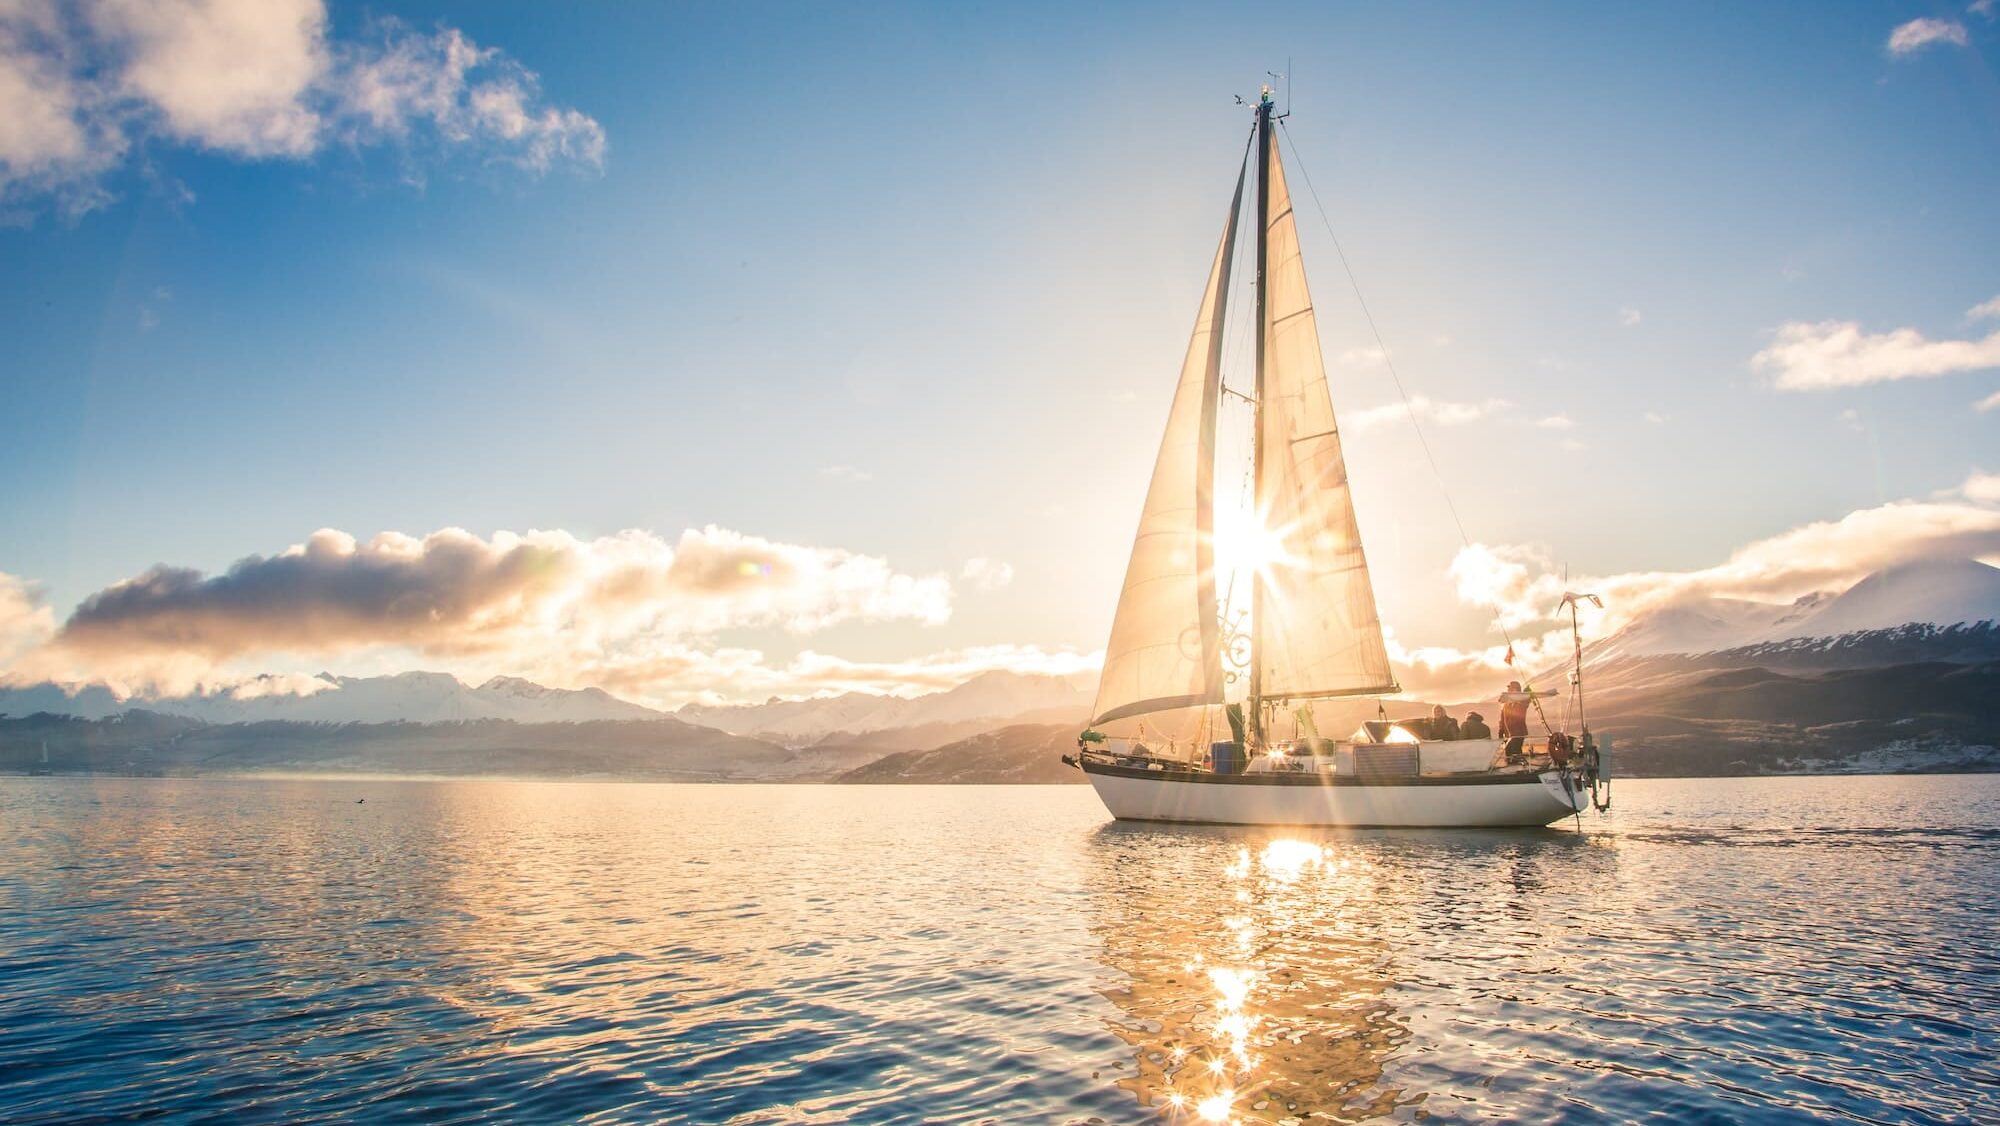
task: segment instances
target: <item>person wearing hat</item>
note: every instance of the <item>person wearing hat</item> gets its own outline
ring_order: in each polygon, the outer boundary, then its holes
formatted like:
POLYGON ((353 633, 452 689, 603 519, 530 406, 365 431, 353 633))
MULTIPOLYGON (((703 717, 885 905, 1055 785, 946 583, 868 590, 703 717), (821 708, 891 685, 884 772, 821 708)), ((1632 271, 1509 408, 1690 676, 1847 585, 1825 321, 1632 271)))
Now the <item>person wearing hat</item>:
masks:
POLYGON ((1480 713, 1475 711, 1468 713, 1460 729, 1460 739, 1490 739, 1492 734, 1480 713))

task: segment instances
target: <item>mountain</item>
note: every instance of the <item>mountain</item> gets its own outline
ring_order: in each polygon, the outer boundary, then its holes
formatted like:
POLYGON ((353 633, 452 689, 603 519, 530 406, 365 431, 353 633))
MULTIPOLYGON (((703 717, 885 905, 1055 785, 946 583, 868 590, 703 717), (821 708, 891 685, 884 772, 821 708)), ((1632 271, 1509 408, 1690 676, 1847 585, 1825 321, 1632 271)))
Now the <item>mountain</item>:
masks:
POLYGON ((1591 698, 1591 727, 1609 740, 1615 776, 1682 776, 1801 773, 2000 771, 2000 662, 1965 664, 1926 662, 1793 675, 1754 667, 1662 677, 1640 687, 1606 688, 1591 698))
POLYGON ((679 718, 738 734, 768 739, 790 746, 837 743, 926 747, 1012 722, 1033 721, 1079 724, 1085 720, 1095 690, 1094 677, 1027 674, 996 670, 979 675, 952 689, 913 698, 860 693, 792 701, 774 699, 762 705, 687 705, 675 713, 679 718))
POLYGON ((893 753, 834 778, 839 783, 905 783, 958 784, 1047 783, 1078 784, 1087 781, 1081 771, 1061 763, 1061 756, 1075 748, 1078 729, 1075 723, 1011 725, 929 750, 893 753))
POLYGON ((44 714, 0 719, 0 770, 23 771, 40 767, 44 746, 54 772, 170 774, 314 773, 646 779, 672 781, 822 781, 853 768, 858 760, 845 754, 789 749, 660 716, 649 720, 532 724, 487 719, 453 723, 303 723, 284 721, 221 724, 134 709, 102 720, 44 714))
POLYGON ((1831 637, 1916 623, 1948 626, 1963 623, 2000 622, 2000 569, 1974 560, 1922 560, 1874 573, 1799 620, 1778 626, 1758 640, 1774 641, 1808 637, 1831 637))
POLYGON ((1743 600, 1714 598, 1697 600, 1664 607, 1639 618, 1614 635, 1588 646, 1587 656, 1592 662, 1662 654, 1707 652, 1737 647, 1763 636, 1784 622, 1808 616, 1831 596, 1808 595, 1792 605, 1758 603, 1743 600))
POLYGON ((1787 605, 1714 598, 1674 604, 1642 616, 1612 636, 1590 645, 1585 654, 1592 664, 1639 657, 1733 651, 1812 639, 1834 639, 1924 625, 1945 628, 2000 622, 2000 569, 1971 559, 1918 560, 1871 574, 1840 594, 1814 593, 1787 605))
POLYGON ((425 723, 502 720, 533 724, 658 719, 666 713, 618 699, 597 688, 575 690, 551 689, 520 678, 496 677, 473 689, 446 673, 415 671, 395 675, 357 678, 321 673, 317 680, 322 687, 308 695, 280 692, 259 693, 268 677, 227 692, 181 697, 119 699, 99 686, 86 687, 73 695, 52 684, 0 690, 0 714, 31 715, 39 711, 98 720, 135 708, 219 724, 282 721, 306 723, 425 723))

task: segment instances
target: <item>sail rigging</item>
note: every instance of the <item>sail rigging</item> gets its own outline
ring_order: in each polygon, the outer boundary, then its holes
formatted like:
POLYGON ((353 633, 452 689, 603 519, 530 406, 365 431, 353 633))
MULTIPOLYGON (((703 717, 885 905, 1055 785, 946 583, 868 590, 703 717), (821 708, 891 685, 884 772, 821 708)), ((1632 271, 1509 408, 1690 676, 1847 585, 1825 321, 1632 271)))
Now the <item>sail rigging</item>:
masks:
POLYGON ((1254 655, 1256 692, 1262 699, 1297 699, 1396 692, 1352 500, 1351 489, 1326 378, 1314 312, 1300 252, 1294 213, 1277 145, 1262 145, 1264 206, 1261 355, 1257 417, 1257 512, 1275 556, 1258 570, 1259 612, 1254 655))
POLYGON ((1370 580, 1327 381, 1290 198, 1266 100, 1259 107, 1254 158, 1240 171, 1220 246, 1213 261, 1145 501, 1106 651, 1092 726, 1143 719, 1142 733, 1170 743, 1195 744, 1210 720, 1209 707, 1223 702, 1222 637, 1215 562, 1214 483, 1223 340, 1238 219, 1250 165, 1258 167, 1256 384, 1251 431, 1255 532, 1268 548, 1253 571, 1249 662, 1252 742, 1261 741, 1261 715, 1267 702, 1397 692, 1370 580))
POLYGON ((1223 328, 1245 173, 1240 172, 1225 226, 1191 338, 1142 512, 1111 632, 1093 712, 1092 726, 1149 715, 1164 736, 1190 742, 1204 706, 1222 703, 1223 678, 1220 669, 1220 631, 1213 558, 1213 476, 1223 328), (1178 711, 1179 718, 1159 714, 1178 711))

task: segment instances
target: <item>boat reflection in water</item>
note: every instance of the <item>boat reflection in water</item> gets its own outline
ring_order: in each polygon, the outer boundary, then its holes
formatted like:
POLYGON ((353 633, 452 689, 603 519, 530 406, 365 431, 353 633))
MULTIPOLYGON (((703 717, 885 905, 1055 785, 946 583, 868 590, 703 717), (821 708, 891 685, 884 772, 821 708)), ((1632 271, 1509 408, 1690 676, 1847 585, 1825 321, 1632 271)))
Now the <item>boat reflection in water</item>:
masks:
MULTIPOLYGON (((1551 862, 1565 868, 1593 851, 1572 836, 1468 831, 1418 836, 1190 827, 1171 829, 1114 824, 1098 829, 1092 927, 1106 965, 1119 977, 1101 991, 1122 1013, 1110 1026, 1135 1052, 1135 1071, 1119 1081, 1142 1105, 1160 1109, 1165 1121, 1267 1123, 1364 1120, 1414 1110, 1433 1079, 1458 1088, 1480 1061, 1408 1063, 1413 1055, 1434 1056, 1441 1047, 1414 1034, 1416 1008, 1435 1009, 1438 999, 1468 1006, 1472 1022, 1495 982, 1493 952, 1479 949, 1484 932, 1544 915, 1566 894, 1544 878, 1551 862)), ((1501 958, 1520 972, 1519 949, 1501 958)))

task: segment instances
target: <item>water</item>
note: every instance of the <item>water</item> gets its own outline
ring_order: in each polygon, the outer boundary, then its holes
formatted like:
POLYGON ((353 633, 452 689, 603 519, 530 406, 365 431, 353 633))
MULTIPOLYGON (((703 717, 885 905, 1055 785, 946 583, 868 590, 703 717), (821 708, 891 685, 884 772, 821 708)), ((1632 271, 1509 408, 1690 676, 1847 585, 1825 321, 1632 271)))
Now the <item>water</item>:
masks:
POLYGON ((1352 1121, 1367 1119, 2000 1121, 1999 777, 1621 782, 1617 813, 1587 831, 1291 833, 1116 826, 1086 788, 887 788, 107 779, 0 779, 0 1121, 335 1121, 1031 1122, 1352 1121))

